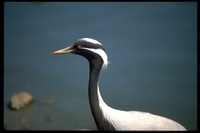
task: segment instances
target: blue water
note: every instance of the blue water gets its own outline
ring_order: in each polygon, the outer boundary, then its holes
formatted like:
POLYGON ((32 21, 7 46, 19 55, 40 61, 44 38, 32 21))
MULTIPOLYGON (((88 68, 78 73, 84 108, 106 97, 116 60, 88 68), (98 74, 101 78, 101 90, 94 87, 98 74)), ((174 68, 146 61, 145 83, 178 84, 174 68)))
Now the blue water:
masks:
POLYGON ((52 55, 52 52, 58 49, 66 47, 72 44, 78 39, 84 37, 91 37, 101 42, 105 47, 110 63, 106 71, 102 71, 99 82, 102 96, 107 104, 114 108, 124 110, 135 110, 148 112, 170 118, 180 123, 189 130, 193 130, 197 129, 197 3, 193 2, 128 2, 124 3, 104 2, 45 2, 41 3, 21 2, 4 2, 4 11, 4 128, 12 130, 26 129, 35 130, 39 129, 46 130, 62 130, 85 129, 95 130, 96 128, 89 106, 87 90, 88 78, 88 62, 82 57, 75 55, 52 55), (35 101, 33 105, 25 111, 14 112, 9 110, 7 106, 12 95, 22 91, 26 91, 31 93, 34 97, 35 101), (44 102, 48 98, 51 102, 44 102))

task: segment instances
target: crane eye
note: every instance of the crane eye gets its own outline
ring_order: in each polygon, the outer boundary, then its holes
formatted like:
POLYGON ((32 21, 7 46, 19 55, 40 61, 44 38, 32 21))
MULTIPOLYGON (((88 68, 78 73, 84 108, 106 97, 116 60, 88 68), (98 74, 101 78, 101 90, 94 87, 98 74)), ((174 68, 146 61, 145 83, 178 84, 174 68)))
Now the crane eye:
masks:
POLYGON ((76 47, 77 50, 81 50, 82 48, 82 46, 78 45, 76 47))

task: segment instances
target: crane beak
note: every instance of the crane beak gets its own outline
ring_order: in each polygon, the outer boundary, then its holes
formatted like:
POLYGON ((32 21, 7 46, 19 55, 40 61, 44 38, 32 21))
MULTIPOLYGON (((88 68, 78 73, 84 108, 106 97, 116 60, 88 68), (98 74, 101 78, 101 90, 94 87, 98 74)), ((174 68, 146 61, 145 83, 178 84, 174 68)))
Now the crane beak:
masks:
POLYGON ((63 49, 61 49, 56 51, 51 54, 67 54, 72 52, 73 50, 71 46, 68 47, 63 49))

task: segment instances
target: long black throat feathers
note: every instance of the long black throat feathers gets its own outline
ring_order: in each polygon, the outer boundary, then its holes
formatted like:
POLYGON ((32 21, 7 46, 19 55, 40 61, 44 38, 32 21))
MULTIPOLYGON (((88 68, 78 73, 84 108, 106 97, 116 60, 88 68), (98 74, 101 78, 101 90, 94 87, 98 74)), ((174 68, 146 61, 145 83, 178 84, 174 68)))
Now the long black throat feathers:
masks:
POLYGON ((97 55, 98 56, 94 56, 96 57, 89 60, 90 68, 89 81, 88 90, 90 106, 92 113, 93 116, 98 129, 101 130, 115 130, 113 126, 114 125, 112 125, 106 121, 103 115, 102 108, 101 109, 100 104, 102 104, 103 100, 101 97, 99 90, 98 80, 101 69, 102 69, 103 61, 101 57, 97 55))
POLYGON ((103 64, 103 60, 98 56, 94 56, 96 57, 87 61, 89 61, 90 69, 89 79, 88 90, 89 99, 91 111, 93 116, 98 129, 101 129, 100 124, 101 124, 99 120, 100 119, 102 119, 102 112, 98 112, 100 111, 99 105, 98 90, 98 80, 101 69, 103 64))

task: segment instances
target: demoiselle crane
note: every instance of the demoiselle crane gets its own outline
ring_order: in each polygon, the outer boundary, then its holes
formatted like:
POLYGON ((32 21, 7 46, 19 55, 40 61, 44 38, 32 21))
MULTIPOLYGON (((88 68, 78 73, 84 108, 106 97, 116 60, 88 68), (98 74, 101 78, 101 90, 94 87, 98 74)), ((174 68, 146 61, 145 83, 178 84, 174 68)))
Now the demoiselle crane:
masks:
POLYGON ((147 112, 133 111, 124 111, 115 109, 110 107, 106 104, 101 96, 99 88, 98 81, 99 75, 102 68, 106 68, 109 62, 108 63, 108 58, 104 48, 102 44, 96 40, 89 38, 81 38, 76 41, 73 45, 66 48, 55 51, 53 54, 66 54, 70 53, 80 55, 86 58, 89 62, 90 71, 89 75, 89 79, 88 90, 90 107, 96 124, 98 129, 101 130, 149 130, 154 130, 152 131, 159 130, 159 131, 166 130, 170 130, 168 131, 177 130, 186 130, 183 126, 176 122, 168 118, 152 114, 147 112))

